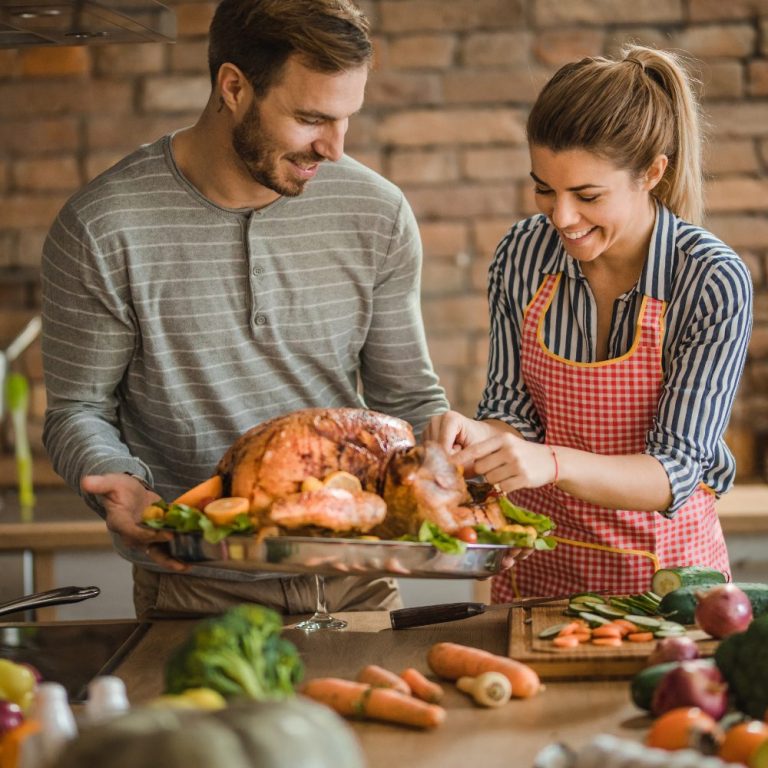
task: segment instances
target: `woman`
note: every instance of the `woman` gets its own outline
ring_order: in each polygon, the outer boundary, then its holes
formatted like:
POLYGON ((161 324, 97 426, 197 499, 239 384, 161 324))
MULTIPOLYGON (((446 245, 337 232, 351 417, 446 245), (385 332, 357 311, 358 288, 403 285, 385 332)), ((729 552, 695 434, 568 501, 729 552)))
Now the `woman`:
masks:
POLYGON ((491 342, 488 381, 474 422, 454 412, 434 417, 425 435, 450 449, 468 474, 483 475, 521 505, 553 517, 559 544, 554 551, 534 554, 494 581, 492 599, 500 602, 519 594, 546 594, 599 589, 630 593, 647 590, 657 568, 698 563, 729 572, 728 556, 713 502, 733 483, 735 465, 723 437, 743 367, 751 328, 751 280, 745 265, 731 249, 696 224, 703 213, 698 108, 685 69, 673 54, 631 45, 618 60, 591 58, 563 66, 545 87, 530 113, 527 127, 535 196, 541 214, 516 224, 499 245, 489 275, 491 342))

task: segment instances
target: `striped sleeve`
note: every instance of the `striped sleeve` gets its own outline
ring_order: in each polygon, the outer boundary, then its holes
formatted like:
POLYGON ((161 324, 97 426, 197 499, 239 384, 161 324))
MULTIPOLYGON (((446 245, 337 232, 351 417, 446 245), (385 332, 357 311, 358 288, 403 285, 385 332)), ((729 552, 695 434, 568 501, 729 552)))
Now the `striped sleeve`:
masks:
POLYGON ((47 412, 43 439, 56 471, 73 487, 77 488, 82 475, 115 472, 131 472, 152 479, 148 468, 131 454, 121 438, 118 425, 116 393, 135 349, 136 333, 132 315, 118 298, 128 285, 124 271, 99 258, 96 244, 86 228, 75 215, 65 209, 52 226, 44 246, 42 263, 43 319, 43 355, 47 397, 47 412))
POLYGON ((717 246, 716 242, 709 244, 704 237, 689 254, 690 270, 704 263, 708 274, 690 283, 691 275, 677 275, 695 292, 688 302, 686 315, 678 319, 678 340, 666 362, 666 377, 656 419, 648 435, 646 452, 659 460, 669 476, 674 501, 666 513, 673 513, 682 506, 702 481, 720 493, 726 491, 733 481, 733 461, 716 460, 725 447, 722 438, 728 422, 745 361, 752 323, 752 283, 746 265, 734 254, 719 256, 700 252, 717 246))
POLYGON ((538 240, 542 234, 518 224, 501 242, 489 269, 488 297, 490 312, 490 344, 487 383, 477 410, 477 419, 498 419, 517 429, 526 439, 538 442, 544 441, 543 428, 537 414, 535 406, 523 380, 521 368, 522 313, 539 285, 524 278, 532 272, 519 263, 526 253, 536 252, 541 243, 531 249, 531 240, 538 240))
POLYGON ((420 298, 420 279, 422 260, 422 247, 416 220, 408 203, 403 196, 395 220, 388 250, 378 271, 373 291, 373 305, 370 324, 365 345, 361 353, 361 379, 367 407, 409 420, 417 437, 423 431, 432 415, 448 409, 444 393, 432 368, 422 321, 420 298))

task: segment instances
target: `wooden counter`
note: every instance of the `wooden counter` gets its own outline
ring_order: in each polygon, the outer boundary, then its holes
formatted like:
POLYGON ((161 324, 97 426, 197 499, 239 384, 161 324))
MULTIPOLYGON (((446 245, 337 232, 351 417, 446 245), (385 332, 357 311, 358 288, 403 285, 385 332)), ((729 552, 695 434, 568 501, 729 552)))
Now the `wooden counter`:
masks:
MULTIPOLYGON (((433 732, 422 732, 399 726, 372 722, 352 722, 352 727, 359 738, 370 768, 388 768, 393 765, 417 765, 421 768, 463 768, 475 761, 488 768, 532 765, 534 756, 547 744, 557 740, 579 749, 600 731, 641 741, 650 721, 630 702, 628 680, 548 683, 545 689, 530 700, 515 700, 496 710, 478 708, 450 683, 445 682, 447 721, 433 732)), ((471 619, 409 630, 391 631, 387 612, 338 613, 350 623, 345 631, 308 634, 288 627, 284 635, 298 646, 306 666, 306 679, 322 676, 354 677, 363 665, 374 662, 396 671, 411 665, 427 673, 426 652, 432 643, 440 641, 461 642, 502 654, 507 645, 507 611, 493 611, 471 619)), ((115 672, 126 681, 130 701, 136 705, 162 692, 162 668, 171 650, 185 638, 194 621, 163 621, 154 623, 146 635, 115 672)))

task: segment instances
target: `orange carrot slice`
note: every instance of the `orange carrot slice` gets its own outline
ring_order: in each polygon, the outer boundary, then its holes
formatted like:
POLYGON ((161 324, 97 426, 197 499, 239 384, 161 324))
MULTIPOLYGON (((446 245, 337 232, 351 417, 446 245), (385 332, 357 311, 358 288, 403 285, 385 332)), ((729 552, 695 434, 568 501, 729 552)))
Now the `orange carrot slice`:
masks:
POLYGON ((596 637, 591 640, 592 644, 601 646, 618 647, 622 645, 622 639, 617 636, 612 637, 596 637))
POLYGON ((194 507, 200 507, 203 501, 217 499, 221 497, 223 491, 221 475, 215 475, 189 490, 177 498, 171 503, 178 504, 182 504, 194 507))
POLYGON ((633 633, 629 633, 626 639, 632 642, 649 642, 653 640, 654 636, 652 632, 637 632, 633 633))
POLYGON ((568 634, 570 635, 556 636, 552 641, 554 646, 560 648, 572 648, 579 645, 579 639, 573 634, 568 634))

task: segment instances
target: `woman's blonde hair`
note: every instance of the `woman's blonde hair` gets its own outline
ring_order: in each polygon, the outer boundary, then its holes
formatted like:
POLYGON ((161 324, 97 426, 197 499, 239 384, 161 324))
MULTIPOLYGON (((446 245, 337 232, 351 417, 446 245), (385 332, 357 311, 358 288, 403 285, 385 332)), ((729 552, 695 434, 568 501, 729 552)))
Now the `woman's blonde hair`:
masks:
POLYGON ((670 159, 663 178, 653 191, 654 196, 678 216, 693 223, 701 223, 704 212, 699 108, 690 77, 680 57, 672 53, 637 45, 627 45, 616 60, 602 57, 587 58, 561 67, 542 90, 528 117, 527 132, 529 143, 553 150, 584 149, 595 153, 630 171, 638 178, 643 176, 656 156, 663 154, 670 159))

